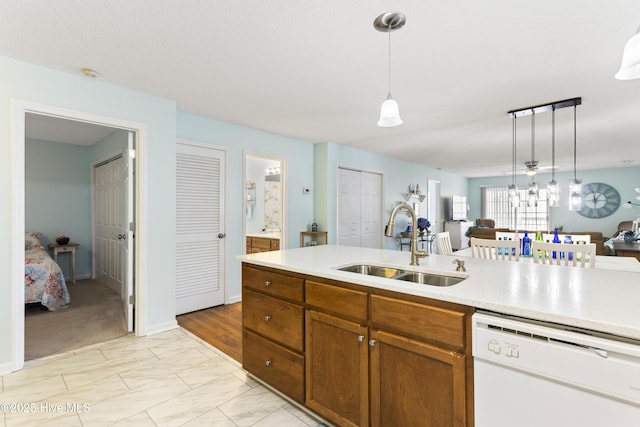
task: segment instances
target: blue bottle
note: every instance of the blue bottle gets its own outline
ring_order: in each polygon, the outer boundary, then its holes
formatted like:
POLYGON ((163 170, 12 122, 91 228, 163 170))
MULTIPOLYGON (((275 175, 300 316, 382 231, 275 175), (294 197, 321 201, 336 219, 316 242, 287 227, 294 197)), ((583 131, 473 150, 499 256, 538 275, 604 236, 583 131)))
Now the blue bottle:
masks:
MULTIPOLYGON (((565 244, 573 244, 572 239, 570 235, 566 235, 564 241, 565 244)), ((568 252, 567 254, 568 260, 573 260, 573 252, 568 252)))
MULTIPOLYGON (((554 228, 554 234, 553 243, 561 243, 561 242, 558 235, 558 229, 556 228, 554 228)), ((556 259, 558 255, 556 251, 553 251, 552 254, 552 258, 556 259)))
POLYGON ((525 230, 524 236, 522 240, 522 255, 527 257, 531 256, 531 240, 528 236, 528 232, 526 231, 525 230))

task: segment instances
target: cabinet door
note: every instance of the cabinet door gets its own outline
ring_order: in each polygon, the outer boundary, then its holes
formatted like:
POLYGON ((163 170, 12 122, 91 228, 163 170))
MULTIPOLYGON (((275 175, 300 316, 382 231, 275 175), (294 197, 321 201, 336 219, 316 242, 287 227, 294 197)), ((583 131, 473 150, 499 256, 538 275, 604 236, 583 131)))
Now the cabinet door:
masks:
POLYGON ((370 338, 376 342, 370 347, 371 355, 371 426, 380 426, 461 427, 466 426, 466 408, 465 355, 455 352, 446 350, 424 343, 381 331, 371 331, 370 338))
POLYGON ((365 326, 311 310, 306 311, 306 402, 307 406, 329 420, 341 426, 368 426, 368 334, 365 326))

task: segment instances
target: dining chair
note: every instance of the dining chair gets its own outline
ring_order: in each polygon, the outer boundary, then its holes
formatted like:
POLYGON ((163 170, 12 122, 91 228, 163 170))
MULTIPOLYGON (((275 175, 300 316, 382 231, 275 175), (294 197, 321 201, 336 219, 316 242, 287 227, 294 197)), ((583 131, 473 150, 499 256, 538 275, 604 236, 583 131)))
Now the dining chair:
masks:
POLYGON ((472 257, 484 259, 505 260, 512 260, 519 261, 521 254, 519 239, 511 240, 481 239, 481 238, 470 238, 470 244, 472 253, 472 257))
POLYGON ((595 268, 596 254, 596 243, 584 244, 561 244, 537 241, 533 241, 531 251, 534 263, 538 263, 555 265, 574 266, 590 268, 595 268))
POLYGON ((442 232, 436 233, 435 241, 438 254, 449 255, 453 253, 450 236, 450 234, 447 230, 446 232, 442 232))

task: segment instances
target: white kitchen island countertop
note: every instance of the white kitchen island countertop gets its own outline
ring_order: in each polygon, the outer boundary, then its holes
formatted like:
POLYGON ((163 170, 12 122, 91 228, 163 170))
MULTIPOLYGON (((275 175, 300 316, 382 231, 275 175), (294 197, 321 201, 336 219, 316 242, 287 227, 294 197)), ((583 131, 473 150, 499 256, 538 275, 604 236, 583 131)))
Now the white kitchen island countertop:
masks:
POLYGON ((447 256, 434 254, 420 260, 420 266, 409 266, 410 252, 331 245, 317 246, 237 256, 239 260, 248 263, 331 279, 467 305, 502 313, 593 330, 640 340, 640 273, 634 272, 559 266, 552 266, 523 262, 478 259, 465 257, 458 257, 465 261, 466 273, 455 272, 456 253, 447 256), (438 287, 341 271, 336 268, 356 263, 362 263, 398 267, 406 270, 425 271, 467 278, 461 282, 451 287, 438 287))

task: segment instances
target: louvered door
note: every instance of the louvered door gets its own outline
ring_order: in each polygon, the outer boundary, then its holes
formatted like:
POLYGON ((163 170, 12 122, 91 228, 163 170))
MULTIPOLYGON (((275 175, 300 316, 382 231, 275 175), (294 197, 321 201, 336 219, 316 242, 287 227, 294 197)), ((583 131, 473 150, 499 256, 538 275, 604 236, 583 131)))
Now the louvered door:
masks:
POLYGON ((196 143, 181 140, 177 145, 176 172, 176 315, 218 305, 224 303, 224 205, 225 152, 196 143))

